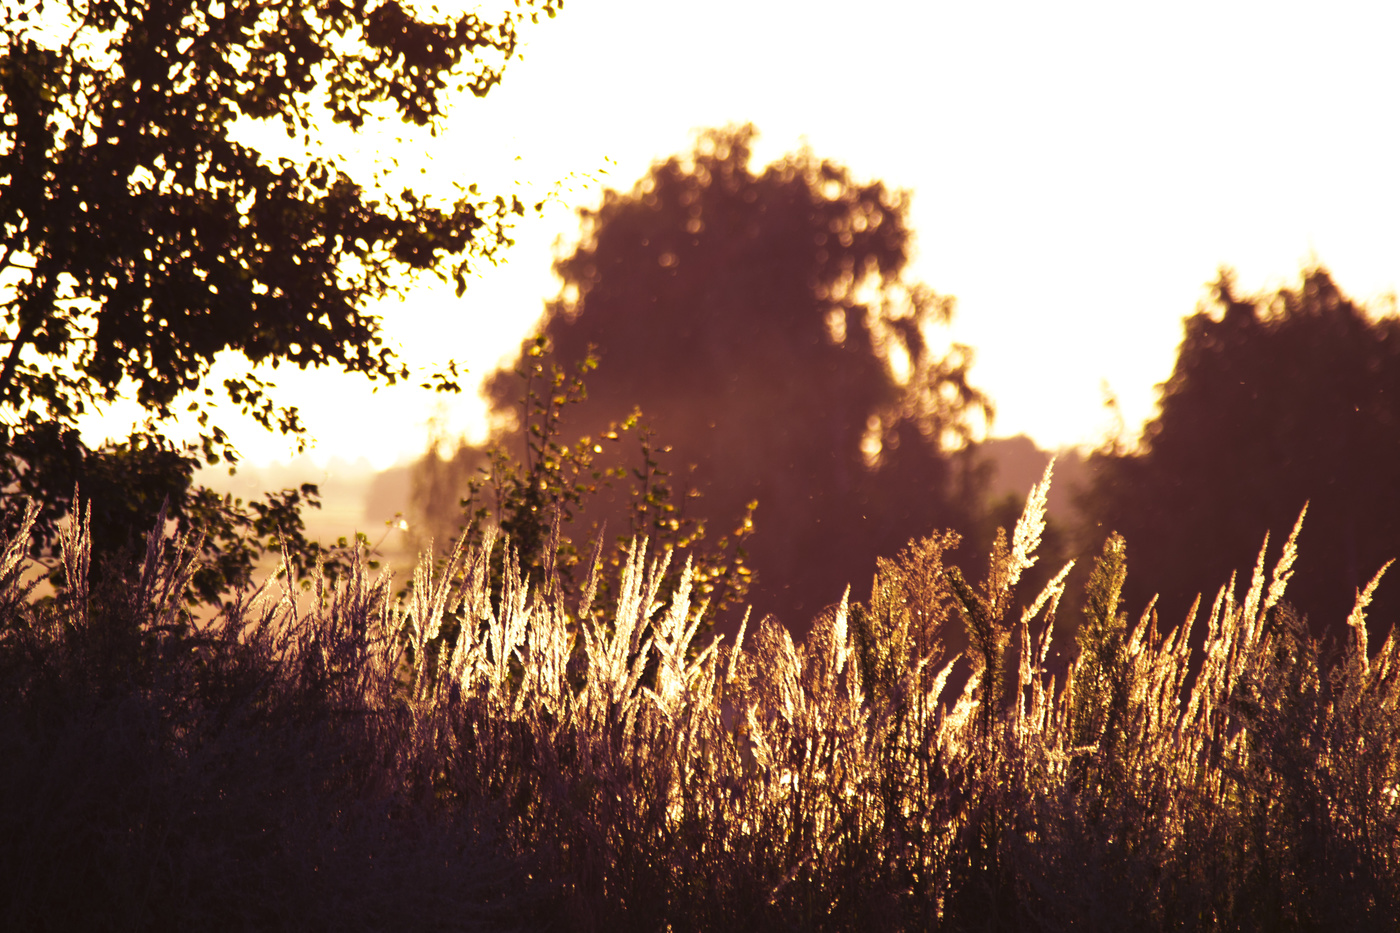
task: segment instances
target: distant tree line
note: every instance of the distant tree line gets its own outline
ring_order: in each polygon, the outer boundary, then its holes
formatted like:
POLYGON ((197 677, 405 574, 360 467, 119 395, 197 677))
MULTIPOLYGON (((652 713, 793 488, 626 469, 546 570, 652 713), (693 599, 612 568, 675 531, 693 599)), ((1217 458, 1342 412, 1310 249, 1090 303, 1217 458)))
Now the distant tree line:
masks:
MULTIPOLYGON (((544 0, 495 18, 421 19, 395 2, 316 6, 289 1, 257 4, 56 4, 42 13, 21 2, 0 9, 0 524, 15 526, 27 495, 44 504, 34 527, 34 553, 49 557, 77 485, 92 496, 95 562, 123 548, 166 504, 177 525, 207 533, 195 593, 209 602, 246 581, 259 555, 286 547, 301 568, 329 555, 305 537, 300 509, 318 502, 315 486, 290 487, 246 505, 196 486, 197 465, 238 461, 233 441, 211 420, 209 373, 215 355, 235 350, 251 363, 336 364, 388 383, 409 375, 385 344, 368 302, 402 287, 404 272, 430 272, 462 285, 471 263, 491 260, 524 205, 464 188, 452 203, 361 185, 334 158, 273 159, 228 135, 242 117, 273 122, 309 146, 317 118, 357 127, 378 117, 435 126, 449 89, 488 93, 517 49, 519 23, 560 6, 544 0), (150 416, 130 437, 91 447, 77 434, 78 417, 132 394, 150 416), (201 426, 194 445, 172 444, 165 431, 178 412, 201 426)), ((550 536, 562 533, 581 562, 595 531, 708 548, 714 599, 773 613, 800 631, 851 584, 858 597, 872 584, 875 558, 940 527, 969 539, 949 560, 984 551, 1018 502, 987 500, 991 458, 979 443, 993 403, 971 380, 972 350, 937 340, 954 304, 910 276, 909 196, 803 149, 760 169, 751 166, 752 126, 703 131, 691 152, 657 162, 634 187, 582 212, 582 238, 554 265, 563 285, 516 363, 488 379, 499 455, 464 447, 419 469, 420 509, 432 504, 441 543, 495 499, 496 518, 543 574, 550 536), (557 507, 569 528, 551 527, 557 507)), ((1184 614, 1202 581, 1250 568, 1265 530, 1281 536, 1310 501, 1301 545, 1314 555, 1290 592, 1305 615, 1333 619, 1397 548, 1397 322, 1357 306, 1320 267, 1274 295, 1244 297, 1222 273, 1211 305, 1189 318, 1176 369, 1141 440, 1095 453, 1076 538, 1051 525, 1045 555, 1093 555, 1114 530, 1127 540, 1126 605, 1141 608, 1155 592, 1168 619, 1184 614)), ((304 437, 301 419, 252 368, 222 385, 222 395, 270 429, 304 437)), ((1385 625, 1397 604, 1382 586, 1371 618, 1385 625)))
MULTIPOLYGON (((1174 372, 1160 388, 1158 411, 1134 448, 1104 448, 1090 459, 1091 480, 1080 499, 1086 539, 1118 531, 1127 539, 1131 568, 1124 591, 1128 605, 1139 610, 1155 592, 1163 619, 1176 625, 1203 585, 1224 585, 1232 569, 1241 572, 1237 592, 1244 589, 1266 532, 1271 534, 1273 554, 1307 503, 1299 545, 1305 559, 1289 589, 1289 601, 1315 622, 1344 620, 1355 598, 1384 563, 1400 553, 1400 318, 1371 313, 1344 295, 1324 267, 1306 269, 1299 285, 1256 296, 1242 296, 1228 271, 1220 273, 1209 304, 1187 318, 1174 372)), ((1370 616, 1377 635, 1387 632, 1400 608, 1400 577, 1378 588, 1370 616)), ((1205 590, 1203 611, 1209 608, 1216 591, 1205 590)))
MULTIPOLYGON (((1025 490, 994 501, 986 494, 999 461, 1026 458, 1003 441, 979 442, 975 429, 991 415, 991 400, 969 383, 970 350, 931 351, 932 327, 948 320, 952 303, 904 277, 911 245, 906 195, 855 182, 846 169, 802 151, 755 173, 748 168, 752 128, 707 131, 690 154, 658 162, 630 193, 607 192, 600 208, 582 211, 583 235, 576 249, 555 263, 564 288, 539 321, 539 341, 561 362, 597 358, 584 399, 561 416, 557 427, 568 437, 608 438, 634 407, 654 431, 685 507, 708 522, 731 522, 751 499, 758 503, 749 553, 757 579, 750 602, 800 631, 850 583, 859 597, 870 584, 874 558, 935 527, 957 529, 979 554, 1017 517, 1025 490)), ((1188 318, 1174 374, 1160 389, 1159 411, 1135 444, 1115 437, 1074 470, 1075 506, 1058 508, 1032 580, 1049 579, 1070 556, 1086 566, 1115 531, 1127 542, 1126 608, 1139 614, 1153 598, 1165 623, 1179 623, 1203 585, 1223 585, 1235 569, 1246 586, 1266 531, 1277 546, 1310 502, 1300 544, 1310 558, 1289 592, 1297 608, 1310 619, 1344 619, 1353 599, 1385 561, 1400 554, 1400 485, 1394 481, 1400 437, 1400 322, 1357 306, 1320 267, 1306 270, 1299 286, 1255 297, 1241 296, 1227 271, 1214 284, 1211 303, 1188 318)), ((518 451, 526 433, 515 411, 523 384, 504 369, 486 383, 501 429, 493 442, 518 451)), ((641 531, 622 502, 601 498, 587 514, 622 535, 641 531)), ((441 497, 460 487, 439 462, 420 469, 420 492, 433 484, 441 497)), ((1383 586, 1376 596, 1373 627, 1388 625, 1396 605, 1383 586)), ((463 475, 481 467, 485 452, 461 447, 453 460, 463 475)), ((1079 606, 1069 606, 1061 617, 1077 625, 1079 606)), ((1204 614, 1217 593, 1202 592, 1204 614)))

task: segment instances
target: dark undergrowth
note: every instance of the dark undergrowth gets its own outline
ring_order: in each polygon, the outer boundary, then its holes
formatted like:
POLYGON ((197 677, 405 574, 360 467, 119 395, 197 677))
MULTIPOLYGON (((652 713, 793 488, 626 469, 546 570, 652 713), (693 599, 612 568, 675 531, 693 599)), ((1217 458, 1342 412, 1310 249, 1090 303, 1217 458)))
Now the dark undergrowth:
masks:
POLYGON ((692 645, 697 618, 687 573, 665 602, 657 598, 671 553, 649 558, 640 542, 600 613, 589 580, 581 605, 561 605, 549 583, 529 588, 511 561, 492 579, 491 536, 436 571, 425 562, 405 600, 362 568, 297 600, 274 583, 201 621, 184 608, 195 550, 154 533, 127 572, 91 579, 81 525, 64 535, 65 589, 39 600, 25 583, 24 534, 8 545, 0 572, 0 926, 6 929, 473 930, 1393 930, 1400 912, 1400 647, 1365 642, 1367 592, 1359 595, 1345 644, 1318 643, 1284 602, 1298 528, 1266 571, 1264 550, 1248 585, 1223 587, 1209 609, 1165 630, 1149 608, 1134 625, 1120 610, 1126 546, 1111 537, 1091 575, 1075 661, 1056 676, 1045 670, 1065 575, 1023 598, 1016 587, 1040 540, 1047 474, 1010 538, 995 545, 984 581, 970 582, 942 560, 956 536, 923 538, 880 565, 871 599, 826 611, 800 645, 772 618, 742 632, 735 644, 692 645), (968 651, 953 657, 941 647, 946 626, 965 628, 968 651))

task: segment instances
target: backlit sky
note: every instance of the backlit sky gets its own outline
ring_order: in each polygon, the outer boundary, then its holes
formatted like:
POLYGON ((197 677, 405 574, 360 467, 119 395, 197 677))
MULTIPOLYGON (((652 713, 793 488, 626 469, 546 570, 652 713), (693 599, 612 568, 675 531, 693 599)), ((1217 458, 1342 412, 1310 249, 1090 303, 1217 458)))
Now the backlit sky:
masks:
MULTIPOLYGON (((463 99, 441 135, 338 142, 351 166, 394 155, 419 190, 444 190, 453 179, 533 200, 557 188, 559 200, 520 226, 504 266, 484 269, 460 301, 446 288, 420 287, 403 303, 380 306, 386 336, 411 366, 457 358, 478 379, 514 348, 559 286, 550 271, 553 243, 577 237, 576 207, 596 204, 605 185, 628 190, 654 160, 689 149, 695 128, 753 121, 761 133, 754 169, 806 142, 816 154, 846 164, 856 176, 914 190, 915 276, 958 302, 950 338, 975 347, 974 381, 997 402, 996 436, 1028 433, 1043 447, 1098 443, 1114 423, 1103 405, 1105 387, 1118 398, 1131 436, 1152 412, 1155 384, 1169 376, 1182 326, 1224 263, 1250 292, 1294 281, 1305 262, 1322 261, 1346 292, 1381 309, 1400 280, 1400 3, 1047 3, 844 2, 569 0, 558 18, 527 29, 525 53, 486 100, 463 99)), ((381 467, 423 451, 430 417, 479 439, 484 409, 472 390, 454 400, 411 388, 371 390, 363 378, 282 369, 271 375, 311 429, 316 459, 366 457, 381 467)), ((222 420, 249 461, 287 459, 287 442, 231 418, 222 420)))

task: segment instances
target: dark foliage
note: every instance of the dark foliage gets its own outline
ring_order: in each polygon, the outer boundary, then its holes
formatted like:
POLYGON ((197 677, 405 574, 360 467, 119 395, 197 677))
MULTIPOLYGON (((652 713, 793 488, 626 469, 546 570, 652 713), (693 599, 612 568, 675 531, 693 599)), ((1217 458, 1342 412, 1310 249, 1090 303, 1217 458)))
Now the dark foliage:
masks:
MULTIPOLYGON (((243 603, 200 625, 187 613, 181 591, 198 571, 192 555, 157 532, 127 564, 111 558, 80 585, 33 602, 20 583, 22 540, 0 558, 0 743, 0 927, 9 930, 512 930, 523 925, 530 882, 517 862, 493 842, 497 824, 490 811, 435 807, 432 791, 411 768, 413 741, 400 704, 372 685, 388 604, 366 585, 361 568, 337 590, 322 591, 312 625, 298 626, 282 606, 243 603)), ((80 527, 60 533, 64 563, 81 579, 88 539, 80 527)))
POLYGON ((22 464, 0 504, 0 518, 6 527, 16 525, 28 500, 36 501, 50 488, 68 491, 52 495, 36 516, 35 550, 49 553, 55 583, 62 583, 62 572, 52 558, 52 542, 57 523, 74 509, 73 495, 80 487, 97 505, 90 507, 91 536, 96 563, 106 565, 104 572, 116 575, 142 541, 136 530, 163 513, 179 528, 199 533, 203 562, 194 576, 190 596, 215 606, 234 590, 251 585, 254 568, 266 553, 276 554, 301 577, 320 561, 332 577, 348 569, 345 549, 325 547, 306 538, 302 508, 320 508, 318 487, 310 483, 265 494, 261 499, 247 502, 191 484, 197 460, 159 436, 140 435, 93 450, 82 443, 76 430, 50 422, 15 437, 10 449, 15 464, 22 464))
MULTIPOLYGON (((1290 526, 1305 502, 1310 502, 1303 544, 1311 558, 1290 587, 1290 601, 1317 624, 1344 619, 1355 595, 1384 562, 1400 554, 1400 486, 1395 480, 1400 454, 1400 319, 1370 315, 1341 292, 1323 268, 1306 271, 1299 287, 1256 298, 1239 297, 1227 273, 1215 284, 1214 305, 1188 318, 1173 377, 1161 387, 1158 416, 1147 425, 1137 451, 1105 450, 1093 457, 1094 481, 1082 505, 1098 539, 1115 529, 1133 543, 1140 572, 1128 579, 1123 595, 1134 606, 1160 591, 1159 612, 1172 621, 1182 618, 1197 593, 1221 568, 1249 565, 1266 531, 1290 526)), ((1390 621, 1400 601, 1381 592, 1375 616, 1390 621)))
MULTIPOLYGON (((235 350, 253 364, 337 365, 391 383, 407 373, 384 343, 367 303, 399 287, 405 273, 430 272, 464 284, 469 262, 491 258, 522 204, 462 191, 454 204, 360 185, 334 159, 312 152, 318 120, 332 119, 356 129, 373 119, 434 126, 449 88, 487 93, 516 49, 518 23, 532 7, 553 16, 558 0, 526 4, 491 22, 470 13, 451 21, 422 21, 394 0, 223 2, 88 0, 45 4, 7 0, 0 9, 0 399, 6 422, 0 441, 0 490, 34 493, 45 503, 36 541, 46 547, 76 477, 89 488, 122 471, 133 494, 121 498, 145 528, 167 496, 177 505, 172 514, 185 524, 210 511, 188 484, 195 463, 237 459, 232 445, 201 408, 216 392, 204 384, 216 353, 235 350), (87 451, 71 429, 77 416, 124 396, 133 396, 152 417, 130 442, 87 451), (234 138, 233 124, 248 119, 280 127, 307 147, 304 159, 273 158, 234 138), (158 439, 181 394, 203 389, 188 406, 204 429, 200 445, 176 449, 158 439)), ((269 384, 250 372, 224 381, 226 397, 269 429, 303 433, 296 409, 275 404, 269 384)))

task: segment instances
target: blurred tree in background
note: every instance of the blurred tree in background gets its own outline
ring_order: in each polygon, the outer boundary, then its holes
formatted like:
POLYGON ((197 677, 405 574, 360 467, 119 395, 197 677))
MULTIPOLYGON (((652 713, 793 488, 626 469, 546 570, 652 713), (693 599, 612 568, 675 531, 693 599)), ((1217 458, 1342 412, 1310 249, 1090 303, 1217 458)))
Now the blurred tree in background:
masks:
MULTIPOLYGON (((749 165, 753 127, 705 131, 692 153, 657 163, 629 194, 608 190, 599 209, 582 211, 584 235, 576 250, 555 262, 563 292, 547 309, 538 330, 565 366, 584 359, 595 346, 600 363, 587 379, 587 399, 568 411, 566 431, 598 439, 639 405, 643 421, 669 449, 670 481, 692 511, 712 522, 734 523, 753 499, 759 502, 749 554, 759 582, 750 595, 757 613, 773 611, 799 631, 850 582, 857 598, 869 587, 876 554, 894 554, 911 538, 945 526, 966 527, 977 506, 977 473, 959 466, 959 456, 992 406, 968 381, 971 351, 956 345, 944 356, 929 345, 931 329, 949 320, 953 303, 905 276, 912 246, 907 193, 855 181, 847 169, 802 150, 755 173, 749 165)), ((500 436, 520 448, 523 423, 509 420, 522 394, 516 376, 502 370, 486 389, 507 426, 500 436)))
MULTIPOLYGON (((453 203, 361 184, 313 144, 329 119, 354 129, 385 120, 436 127, 449 91, 489 92, 516 51, 518 23, 534 9, 553 16, 560 0, 520 3, 493 22, 471 13, 452 20, 426 21, 393 0, 225 0, 219 3, 113 0, 0 4, 0 474, 5 519, 13 526, 21 492, 45 505, 37 531, 41 549, 68 508, 76 481, 94 499, 112 475, 126 493, 102 505, 92 532, 99 550, 149 525, 167 495, 180 523, 211 532, 214 552, 223 538, 226 571, 236 576, 249 566, 236 542, 264 518, 189 488, 196 463, 236 462, 234 446, 203 409, 217 393, 205 384, 216 354, 232 350, 248 360, 250 371, 224 381, 223 395, 266 427, 295 435, 305 432, 295 408, 277 404, 251 364, 337 365, 391 383, 408 373, 384 343, 368 302, 403 289, 411 273, 430 272, 463 284, 470 261, 491 259, 523 205, 461 189, 453 203), (78 437, 76 418, 122 398, 136 398, 150 418, 129 441, 89 450, 78 437), (306 149, 296 160, 258 151, 234 131, 258 125, 280 130, 306 149), (197 418, 203 434, 195 445, 174 445, 161 435, 180 405, 197 418)), ((282 517, 259 532, 270 536, 281 525, 296 539, 296 507, 312 486, 266 504, 282 517)))
MULTIPOLYGON (((1300 286, 1253 298, 1239 297, 1228 271, 1214 284, 1214 306, 1189 316, 1173 375, 1160 388, 1158 416, 1146 426, 1137 451, 1105 449, 1091 458, 1092 484, 1080 505, 1098 542, 1114 530, 1122 533, 1135 557, 1125 590, 1126 606, 1135 613, 1157 592, 1164 623, 1179 624, 1201 587, 1206 610, 1233 567, 1239 570, 1245 587, 1265 532, 1271 532, 1270 567, 1304 503, 1310 501, 1299 544, 1302 560, 1288 591, 1290 601, 1320 625, 1343 627, 1355 596, 1384 562, 1400 553, 1400 318, 1371 316, 1342 293, 1324 268, 1306 270, 1300 286)), ((1394 586, 1380 586, 1370 618, 1389 625, 1400 602, 1394 586)))

